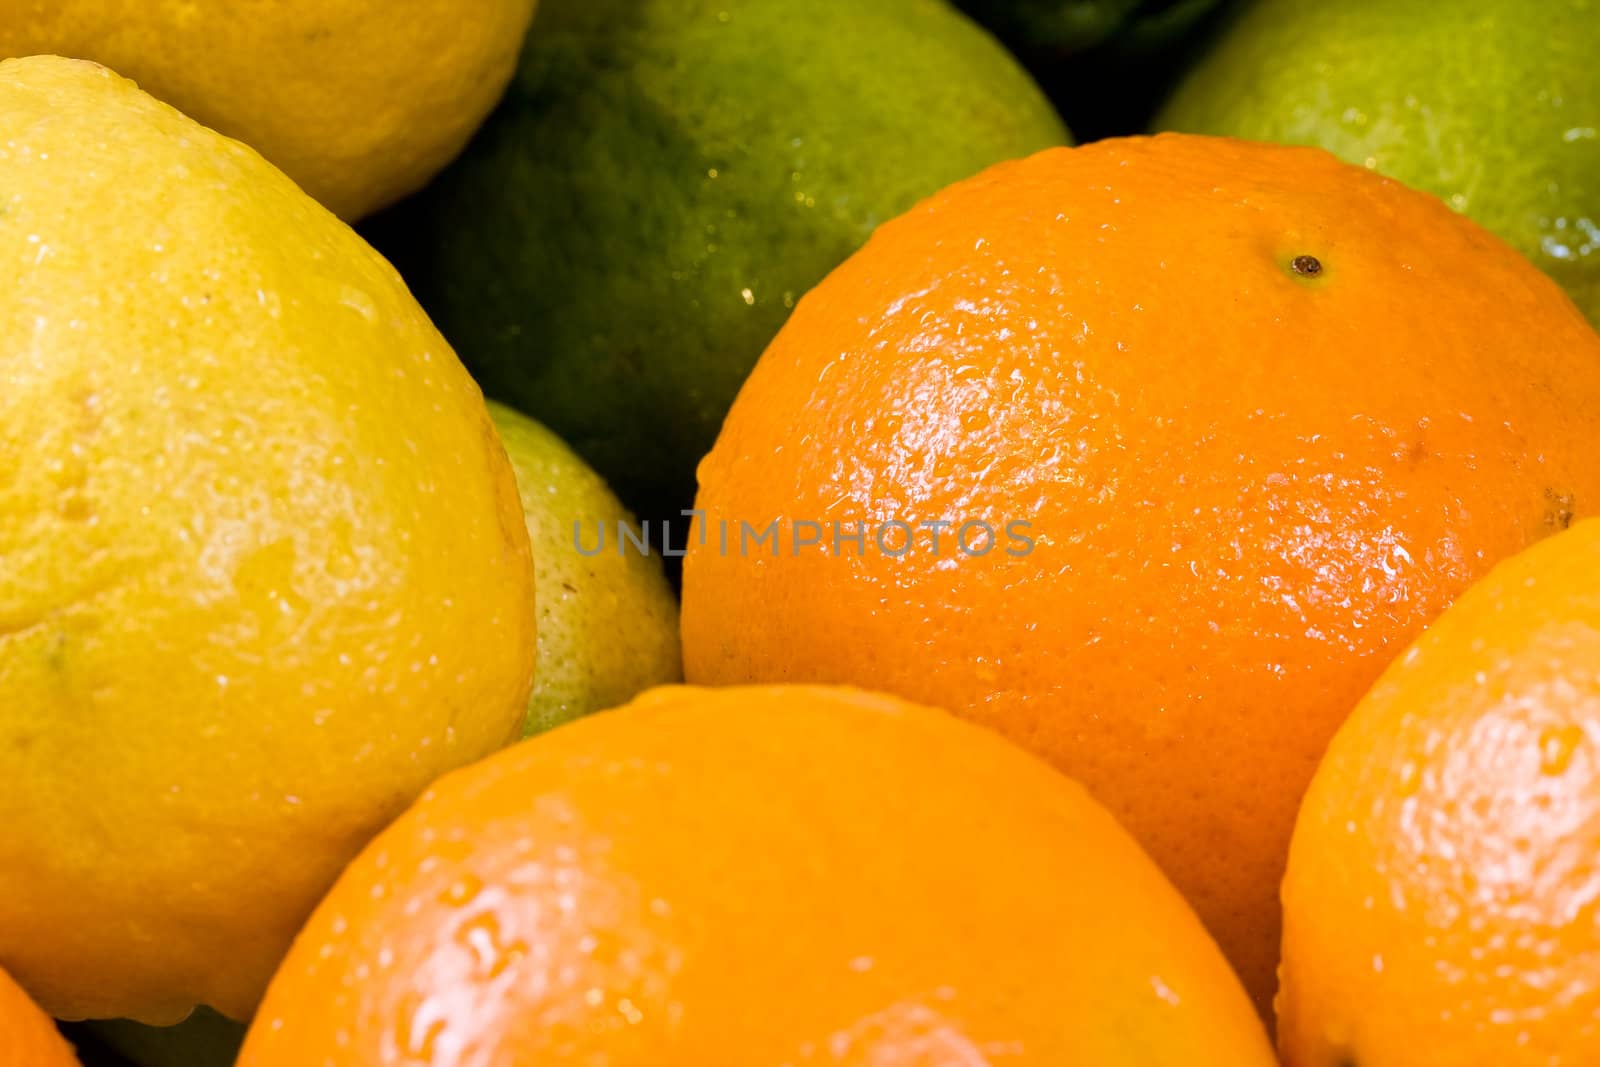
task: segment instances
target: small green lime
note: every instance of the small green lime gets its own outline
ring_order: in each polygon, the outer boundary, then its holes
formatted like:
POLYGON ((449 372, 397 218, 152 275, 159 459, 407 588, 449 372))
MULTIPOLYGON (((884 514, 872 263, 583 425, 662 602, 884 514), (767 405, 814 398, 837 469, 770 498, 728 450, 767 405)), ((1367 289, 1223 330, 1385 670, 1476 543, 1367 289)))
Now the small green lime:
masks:
POLYGON ((538 610, 538 660, 525 733, 535 734, 588 714, 624 704, 646 689, 682 681, 677 604, 663 573, 661 558, 634 548, 645 536, 629 542, 619 529, 641 529, 597 474, 548 429, 508 408, 491 402, 489 409, 515 470, 534 553, 538 610))
POLYGON ((1219 0, 959 0, 959 5, 1002 38, 1022 48, 1048 50, 1055 53, 1078 53, 1118 38, 1148 46, 1168 41, 1185 31, 1218 4, 1219 0))
POLYGON ((1321 146, 1344 158, 1436 194, 1513 244, 1565 287, 1593 322, 1600 323, 1600 17, 1600 0, 1260 0, 1243 12, 1219 45, 1186 79, 1156 123, 1161 128, 1321 146))
POLYGON ((1035 84, 996 40, 941 0, 551 0, 542 7, 509 97, 464 156, 393 228, 406 233, 396 254, 424 302, 489 392, 540 419, 594 465, 629 505, 651 514, 673 514, 693 498, 695 464, 709 448, 744 377, 800 298, 884 222, 932 193, 993 163, 1065 142, 1068 133, 1035 84))

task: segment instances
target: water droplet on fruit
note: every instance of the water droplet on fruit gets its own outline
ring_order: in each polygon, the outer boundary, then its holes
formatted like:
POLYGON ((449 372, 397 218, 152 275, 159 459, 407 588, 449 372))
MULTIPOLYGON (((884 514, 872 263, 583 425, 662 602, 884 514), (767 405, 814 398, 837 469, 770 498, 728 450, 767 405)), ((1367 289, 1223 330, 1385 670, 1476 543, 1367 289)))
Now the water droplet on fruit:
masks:
POLYGON ((472 902, 483 889, 482 881, 472 874, 463 874, 450 884, 440 895, 439 900, 443 903, 456 907, 463 907, 472 902))
POLYGON ((458 929, 455 940, 473 955, 477 974, 486 979, 495 979, 528 953, 528 945, 520 940, 505 940, 499 920, 493 913, 485 912, 467 921, 458 929))
POLYGON ((1583 739, 1583 731, 1575 723, 1562 727, 1548 727, 1540 736, 1541 772, 1548 776, 1559 776, 1567 771, 1578 748, 1583 739))
POLYGON ((1152 976, 1150 980, 1151 986, 1157 997, 1165 1003, 1172 1006, 1178 1006, 1182 1003, 1180 996, 1159 976, 1152 976))
POLYGON ((398 1046, 405 1056, 427 1062, 432 1060, 439 1039, 445 1029, 446 1024, 437 1006, 430 1001, 416 994, 410 994, 400 1003, 396 1017, 394 1035, 398 1046))
POLYGON ((1540 225, 1546 231, 1541 238, 1541 250, 1550 257, 1567 261, 1583 260, 1600 251, 1600 224, 1587 217, 1565 218, 1540 218, 1540 225))
POLYGON ((373 297, 364 291, 354 287, 346 286, 341 290, 340 301, 342 305, 358 314, 369 323, 374 323, 378 321, 380 316, 378 307, 373 297))

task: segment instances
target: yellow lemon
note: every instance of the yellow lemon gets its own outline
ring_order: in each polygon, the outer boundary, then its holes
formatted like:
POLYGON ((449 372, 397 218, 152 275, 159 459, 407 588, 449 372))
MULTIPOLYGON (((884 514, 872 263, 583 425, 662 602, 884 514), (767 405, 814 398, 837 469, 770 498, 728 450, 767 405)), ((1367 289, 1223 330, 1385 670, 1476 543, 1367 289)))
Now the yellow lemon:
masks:
POLYGON ((507 87, 536 0, 153 0, 0 0, 0 58, 49 53, 102 62, 201 122, 255 147, 315 197, 347 219, 359 218, 420 188, 459 152, 507 87))
POLYGON ((296 929, 351 855, 441 773, 488 754, 518 734, 531 687, 535 652, 532 560, 513 473, 476 387, 390 267, 358 237, 249 149, 205 129, 95 64, 36 57, 0 65, 0 577, 0 962, 54 1015, 174 1022, 199 1002, 240 1018, 250 1011, 296 929))

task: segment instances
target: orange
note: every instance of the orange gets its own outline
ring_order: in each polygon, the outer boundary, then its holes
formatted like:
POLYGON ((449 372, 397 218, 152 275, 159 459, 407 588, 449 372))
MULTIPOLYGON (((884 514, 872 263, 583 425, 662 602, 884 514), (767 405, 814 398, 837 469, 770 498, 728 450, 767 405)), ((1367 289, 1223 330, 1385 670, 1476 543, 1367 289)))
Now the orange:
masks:
POLYGON ((1067 1064, 1268 1067, 1273 1056, 1247 998, 1192 912, 1127 834, 1079 786, 996 737, 942 713, 857 691, 778 687, 718 690, 656 689, 625 708, 560 728, 447 778, 357 859, 316 914, 277 975, 246 1042, 239 1067, 341 1065, 697 1067, 830 1064, 856 1067, 1067 1064))
POLYGON ((1590 520, 1505 562, 1459 600, 1382 677, 1334 739, 1306 798, 1295 833, 1284 890, 1286 913, 1280 1039, 1290 1067, 1411 1067, 1422 1048, 1434 1067, 1589 1067, 1600 1062, 1600 522, 1590 520))
POLYGON ((4 970, 0 968, 0 1063, 8 1067, 78 1067, 78 1061, 71 1048, 50 1020, 4 970))
POLYGON ((758 365, 699 472, 704 516, 686 562, 682 629, 689 682, 803 682, 864 684, 955 710, 1028 746, 1086 784, 1140 839, 1209 924, 1264 1009, 1273 990, 1278 938, 1277 893, 1296 807, 1328 738, 1392 656, 1490 565, 1600 505, 1600 340, 1558 289, 1498 240, 1427 197, 1315 151, 1172 135, 1052 151, 992 169, 881 227, 868 246, 806 297, 758 365), (911 552, 890 522, 948 522, 936 552, 930 528, 917 529, 911 552))

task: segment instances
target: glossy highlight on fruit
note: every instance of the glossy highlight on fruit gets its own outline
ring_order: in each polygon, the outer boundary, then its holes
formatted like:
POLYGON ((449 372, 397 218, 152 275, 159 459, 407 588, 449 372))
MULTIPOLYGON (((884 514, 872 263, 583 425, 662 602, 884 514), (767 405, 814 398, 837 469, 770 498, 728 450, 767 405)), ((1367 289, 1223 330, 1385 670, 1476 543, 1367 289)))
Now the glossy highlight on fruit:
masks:
POLYGON ((1507 246, 1432 198, 1313 150, 1169 134, 1049 151, 961 182, 890 223, 801 303, 747 382, 699 476, 707 524, 781 521, 777 536, 760 547, 690 538, 682 618, 687 680, 698 685, 802 682, 864 684, 954 710, 1029 747, 1084 783, 1134 833, 1206 920, 1265 1012, 1276 983, 1279 884, 1297 804, 1328 739, 1392 656, 1492 564, 1600 508, 1600 339, 1556 286, 1507 246), (917 526, 914 551, 850 545, 835 532, 892 521, 917 526), (795 551, 800 522, 821 524, 821 545, 795 551), (1025 521, 1033 549, 1012 552, 1005 530, 1025 521), (925 522, 946 523, 939 551, 925 522))
POLYGON ((1273 1057, 1247 998, 1192 912, 1123 830, 1075 784, 1003 740, 940 712, 853 690, 775 687, 725 690, 665 689, 533 739, 443 780, 353 862, 318 911, 279 972, 246 1041, 239 1067, 300 1067, 317 1064, 531 1067, 550 1063, 650 1067, 672 1064, 964 1064, 1269 1067, 1273 1057))
POLYGON ((1433 1067, 1577 1067, 1600 1062, 1600 815, 1600 521, 1587 520, 1503 563, 1465 594, 1391 665, 1331 743, 1300 813, 1284 887, 1285 931, 1279 1038, 1288 1067, 1410 1067, 1422 1048, 1433 1067))

